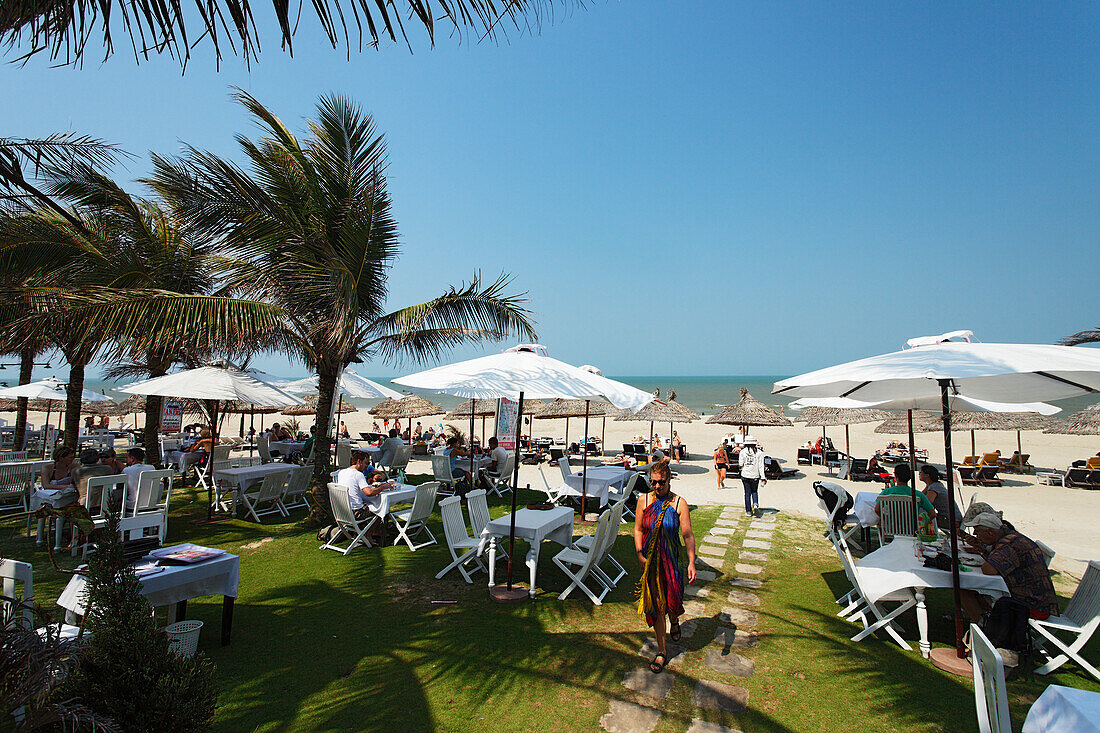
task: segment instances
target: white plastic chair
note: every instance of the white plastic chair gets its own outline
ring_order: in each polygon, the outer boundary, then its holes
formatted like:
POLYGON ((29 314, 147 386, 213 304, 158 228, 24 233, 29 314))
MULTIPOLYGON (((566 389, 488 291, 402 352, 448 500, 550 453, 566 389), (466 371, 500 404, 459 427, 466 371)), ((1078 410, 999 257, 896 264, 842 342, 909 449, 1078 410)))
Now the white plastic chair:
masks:
POLYGON ((351 463, 351 458, 352 452, 350 444, 342 443, 338 443, 336 451, 336 467, 340 469, 350 467, 351 463))
POLYGON ((576 588, 580 588, 595 605, 601 605, 603 599, 610 590, 610 586, 596 577, 603 589, 598 595, 583 582, 592 574, 594 567, 606 543, 610 522, 610 512, 604 512, 598 521, 592 545, 587 551, 576 547, 564 548, 553 557, 553 561, 572 582, 559 596, 559 600, 563 600, 576 588), (572 570, 571 566, 576 566, 576 571, 572 570))
POLYGON ((404 483, 406 479, 405 471, 413 455, 414 447, 410 445, 398 447, 389 465, 384 467, 388 476, 401 483, 404 483))
POLYGON ((555 489, 550 486, 544 473, 542 465, 537 466, 545 488, 543 489, 551 503, 556 503, 562 498, 563 490, 568 487, 562 485, 555 489))
POLYGON ((257 449, 261 460, 261 464, 266 464, 272 462, 272 456, 270 450, 270 443, 269 438, 265 435, 260 435, 257 441, 257 449))
POLYGON ((1100 561, 1090 561, 1080 582, 1064 612, 1060 615, 1053 615, 1044 620, 1029 619, 1029 625, 1041 638, 1035 639, 1037 648, 1049 661, 1034 671, 1040 674, 1048 674, 1072 659, 1096 679, 1100 681, 1100 672, 1079 654, 1100 624, 1100 561), (1053 657, 1045 647, 1048 642, 1061 653, 1053 657), (1059 638, 1058 633, 1073 636, 1072 641, 1068 645, 1059 638))
MULTIPOLYGON (((33 594, 33 566, 27 563, 8 559, 0 559, 0 591, 2 595, 0 602, 9 613, 4 614, 14 616, 12 623, 17 623, 18 616, 10 612, 17 610, 12 607, 16 604, 22 605, 21 618, 26 628, 34 628, 34 619, 32 610, 33 594)), ((73 640, 84 634, 83 629, 65 624, 51 624, 48 630, 58 634, 62 640, 73 640)), ((46 626, 37 631, 41 635, 48 633, 46 626)))
POLYGON ((608 500, 612 505, 617 504, 623 504, 622 518, 625 520, 630 520, 634 519, 634 512, 631 506, 631 500, 636 490, 643 490, 648 491, 648 487, 645 483, 642 473, 634 472, 627 481, 625 485, 621 490, 614 487, 609 487, 608 500))
POLYGON ((0 453, 0 463, 23 461, 28 460, 28 451, 24 450, 14 450, 9 452, 0 453))
POLYGON ((31 489, 34 482, 34 472, 32 467, 28 465, 18 466, 0 464, 0 506, 1 510, 12 510, 29 511, 28 503, 31 489))
POLYGON ((439 502, 446 541, 453 561, 436 574, 436 579, 440 579, 456 567, 467 584, 473 582, 465 567, 468 562, 475 562, 479 570, 486 570, 485 566, 477 555, 480 540, 469 536, 463 516, 460 497, 451 496, 439 502))
POLYGON ((455 490, 455 479, 452 475, 450 460, 449 456, 433 455, 431 458, 432 468, 434 481, 439 483, 439 493, 447 492, 453 494, 455 490))
POLYGON ((499 473, 494 473, 487 471, 483 474, 486 478, 488 482, 490 492, 499 498, 502 498, 505 492, 511 491, 510 481, 514 472, 515 462, 516 458, 515 453, 509 452, 507 457, 499 473))
POLYGON ((285 513, 298 508, 310 508, 306 496, 309 491, 313 471, 311 466, 306 465, 292 468, 285 492, 282 498, 281 503, 285 513))
MULTIPOLYGON (((491 520, 491 516, 487 504, 487 492, 482 489, 469 492, 466 496, 466 500, 470 521, 470 526, 473 538, 480 538, 484 530, 491 520)), ((507 554, 501 547, 494 536, 488 540, 496 544, 498 560, 502 556, 507 559, 507 554)))
POLYGON ((429 482, 417 486, 415 497, 411 508, 395 512, 391 512, 389 516, 393 519, 398 535, 394 541, 394 546, 404 539, 411 552, 436 543, 437 540, 427 527, 427 521, 434 509, 437 489, 440 485, 436 482, 429 482), (414 544, 413 538, 425 533, 429 539, 418 544, 414 544))
POLYGON ((327 486, 334 519, 341 532, 318 548, 334 550, 346 556, 357 546, 369 547, 366 535, 375 522, 380 521, 374 515, 360 523, 350 506, 348 496, 348 488, 340 484, 330 482, 327 486), (342 538, 350 540, 348 546, 342 548, 337 544, 342 538))
POLYGON ((1039 547, 1043 555, 1045 566, 1049 569, 1052 561, 1056 554, 1054 550, 1040 541, 1035 540, 1036 545, 1039 547))
MULTIPOLYGON (((106 526, 107 516, 108 511, 121 511, 127 495, 127 477, 123 473, 114 475, 90 477, 87 481, 84 497, 84 505, 93 521, 93 530, 102 528, 106 526)), ((89 538, 85 536, 79 545, 85 558, 90 547, 89 538)), ((74 540, 72 548, 72 556, 77 555, 78 543, 74 540)))
POLYGON ((283 516, 288 516, 280 503, 290 474, 290 469, 275 471, 265 474, 258 490, 252 491, 251 488, 240 493, 240 500, 246 509, 246 514, 251 515, 256 522, 262 523, 260 517, 272 514, 279 514, 283 516))
POLYGON ((858 642, 881 629, 885 630, 903 649, 910 650, 909 644, 901 637, 893 623, 894 619, 916 606, 916 600, 910 589, 903 589, 879 598, 875 603, 870 603, 860 585, 858 569, 846 547, 838 547, 838 554, 845 572, 854 587, 849 596, 852 602, 837 615, 850 620, 857 619, 866 627, 850 639, 858 642), (896 601, 899 605, 889 612, 879 604, 896 601), (875 620, 870 623, 869 615, 875 620))
POLYGON ((160 519, 159 539, 163 543, 166 536, 168 514, 175 473, 170 469, 142 471, 139 475, 137 492, 130 516, 149 515, 158 515, 160 519))
POLYGON ((979 733, 1011 733, 1011 723, 1008 705, 1003 661, 1000 655, 977 625, 971 623, 970 630, 974 690, 979 733))
POLYGON ((913 514, 912 497, 903 495, 890 495, 876 499, 879 507, 879 516, 878 531, 880 546, 887 542, 886 538, 904 537, 916 537, 916 528, 913 514))
MULTIPOLYGON (((604 545, 599 551, 593 571, 608 587, 614 587, 627 573, 626 569, 611 555, 611 551, 618 538, 618 529, 622 523, 622 519, 627 500, 624 498, 610 507, 605 513, 609 513, 609 526, 604 545), (603 569, 604 563, 610 563, 613 569, 609 571, 603 569)), ((581 536, 573 543, 575 547, 590 550, 595 540, 595 534, 581 536)))
POLYGON ((163 526, 160 515, 154 514, 143 514, 137 516, 121 518, 119 522, 119 533, 121 541, 125 542, 134 538, 140 539, 148 535, 147 530, 155 530, 163 542, 163 526))
POLYGON ((557 460, 562 476, 563 484, 573 473, 567 456, 563 456, 557 460))

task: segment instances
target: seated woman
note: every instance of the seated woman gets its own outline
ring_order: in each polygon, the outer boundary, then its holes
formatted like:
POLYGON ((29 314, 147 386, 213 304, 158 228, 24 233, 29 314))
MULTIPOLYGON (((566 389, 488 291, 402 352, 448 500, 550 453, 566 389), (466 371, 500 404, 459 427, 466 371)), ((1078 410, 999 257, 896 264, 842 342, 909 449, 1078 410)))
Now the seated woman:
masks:
POLYGON ((41 478, 42 488, 49 490, 60 490, 73 488, 71 473, 76 465, 76 454, 72 448, 61 446, 54 451, 52 462, 45 465, 42 470, 41 478))
POLYGON ((891 474, 882 467, 879 460, 879 453, 872 455, 868 462, 867 471, 878 480, 884 483, 888 483, 891 478, 891 474))

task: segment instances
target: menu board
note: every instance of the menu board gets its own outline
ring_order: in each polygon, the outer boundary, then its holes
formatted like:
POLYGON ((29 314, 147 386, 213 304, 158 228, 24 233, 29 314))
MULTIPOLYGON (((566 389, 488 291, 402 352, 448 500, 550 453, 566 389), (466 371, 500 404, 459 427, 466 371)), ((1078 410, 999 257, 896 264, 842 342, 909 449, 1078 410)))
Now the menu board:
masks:
POLYGON ((498 398, 496 434, 499 445, 508 450, 514 450, 516 446, 516 425, 518 417, 518 402, 509 398, 498 398))
POLYGON ((179 433, 182 429, 182 404, 176 400, 164 400, 161 418, 161 433, 179 433))

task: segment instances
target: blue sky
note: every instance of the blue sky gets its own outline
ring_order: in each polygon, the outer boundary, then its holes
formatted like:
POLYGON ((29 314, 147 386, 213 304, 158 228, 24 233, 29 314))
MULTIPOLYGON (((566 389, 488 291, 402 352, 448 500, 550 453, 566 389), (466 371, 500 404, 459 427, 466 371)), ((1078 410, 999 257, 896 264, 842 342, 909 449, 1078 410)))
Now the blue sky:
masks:
MULTIPOLYGON (((361 53, 329 49, 311 24, 303 21, 292 60, 268 33, 263 54, 250 71, 233 56, 216 69, 208 46, 199 46, 185 74, 168 57, 137 65, 124 52, 99 65, 95 50, 82 70, 50 68, 47 59, 0 67, 0 135, 32 136, 70 129, 115 141, 140 157, 119 175, 135 178, 147 172, 147 151, 173 154, 183 141, 234 157, 233 133, 252 131, 241 109, 227 99, 230 84, 251 91, 297 128, 322 92, 339 91, 362 103, 389 137, 390 183, 405 249, 389 280, 393 307, 428 298, 479 269, 489 277, 505 269, 530 296, 543 341, 559 359, 600 365, 607 374, 791 374, 899 347, 907 337, 970 327, 984 341, 1049 342, 1100 322, 1096 250, 1100 233, 1099 7, 1094 3, 690 3, 624 0, 591 3, 531 35, 512 35, 506 43, 477 45, 441 37, 433 50, 414 32, 414 54, 399 44, 361 53)), ((282 358, 262 359, 259 366, 279 374, 297 371, 282 358)), ((359 371, 383 375, 417 368, 370 364, 359 371)))

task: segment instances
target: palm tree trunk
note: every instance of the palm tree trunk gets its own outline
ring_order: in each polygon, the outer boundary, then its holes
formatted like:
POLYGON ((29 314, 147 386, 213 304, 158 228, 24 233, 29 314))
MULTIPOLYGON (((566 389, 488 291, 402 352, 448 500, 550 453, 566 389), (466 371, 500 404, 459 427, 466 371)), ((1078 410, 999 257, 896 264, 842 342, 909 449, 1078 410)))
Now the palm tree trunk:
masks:
MULTIPOLYGON (((145 419, 143 431, 143 444, 146 455, 146 461, 155 466, 160 465, 161 461, 159 434, 160 421, 163 405, 163 396, 148 395, 145 399, 145 419)), ((162 376, 164 374, 156 374, 149 377, 162 376)))
POLYGON ((332 429, 331 416, 333 399, 339 375, 339 366, 335 364, 318 364, 318 399, 315 420, 317 431, 313 449, 314 461, 314 473, 311 490, 314 500, 309 520, 312 524, 318 525, 328 522, 331 515, 328 499, 327 488, 330 478, 331 433, 332 429))
MULTIPOLYGON (((13 450, 23 450, 25 446, 28 405, 28 399, 24 397, 17 399, 17 413, 13 446, 13 450)), ((20 364, 19 385, 27 384, 31 381, 33 370, 34 351, 30 349, 25 349, 20 352, 20 364)), ((43 440, 46 434, 43 430, 43 440)))
POLYGON ((84 386, 86 361, 80 358, 69 358, 70 364, 69 381, 65 391, 67 395, 65 412, 64 433, 64 446, 77 450, 80 425, 83 385, 84 386))

